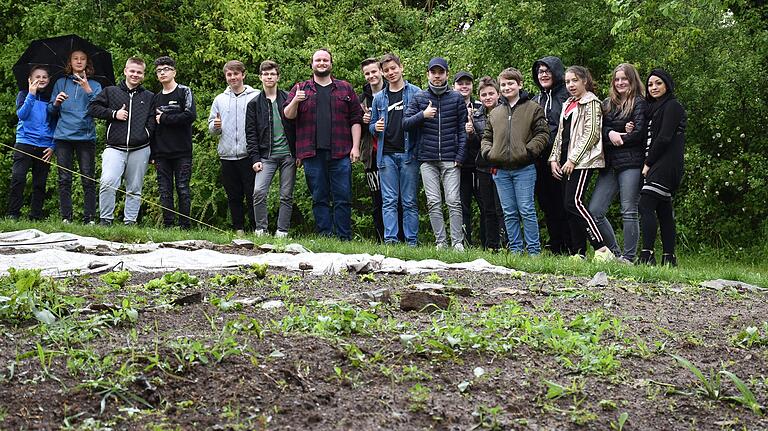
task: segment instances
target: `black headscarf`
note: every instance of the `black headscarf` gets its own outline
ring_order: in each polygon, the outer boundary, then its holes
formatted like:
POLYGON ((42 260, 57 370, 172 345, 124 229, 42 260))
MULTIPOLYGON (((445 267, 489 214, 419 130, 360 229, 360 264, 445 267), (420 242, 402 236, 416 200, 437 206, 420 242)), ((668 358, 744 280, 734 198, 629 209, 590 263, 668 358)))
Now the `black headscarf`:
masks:
POLYGON ((653 98, 648 92, 646 98, 649 104, 649 109, 648 116, 652 117, 655 112, 669 100, 675 98, 674 93, 675 85, 671 76, 663 69, 657 68, 653 69, 646 80, 646 85, 651 76, 655 76, 659 78, 664 82, 667 89, 664 95, 657 99, 653 98))

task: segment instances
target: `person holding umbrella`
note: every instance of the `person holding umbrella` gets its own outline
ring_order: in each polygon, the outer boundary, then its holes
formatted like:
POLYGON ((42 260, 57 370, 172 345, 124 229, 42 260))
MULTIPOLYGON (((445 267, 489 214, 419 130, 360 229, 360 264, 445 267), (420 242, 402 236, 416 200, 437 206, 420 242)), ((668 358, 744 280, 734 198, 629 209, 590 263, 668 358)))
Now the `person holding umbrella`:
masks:
POLYGON ((54 99, 48 104, 48 113, 58 120, 54 134, 58 164, 58 180, 60 203, 60 213, 64 223, 70 223, 73 217, 72 202, 72 179, 73 155, 77 155, 84 195, 84 208, 83 219, 84 223, 94 224, 96 215, 96 184, 94 180, 95 170, 95 143, 96 137, 94 120, 88 112, 88 105, 101 91, 102 87, 100 83, 88 76, 94 75, 94 67, 88 55, 83 50, 74 50, 69 55, 69 60, 64 69, 64 75, 55 82, 53 89, 54 99))
POLYGON ((49 83, 49 72, 44 66, 32 66, 28 78, 28 90, 19 92, 16 102, 18 121, 12 171, 8 205, 8 216, 13 219, 18 219, 23 202, 23 193, 26 183, 27 172, 32 168, 32 181, 33 187, 31 199, 30 219, 39 220, 43 218, 43 206, 45 195, 45 188, 49 171, 49 163, 54 151, 53 135, 54 133, 53 124, 47 110, 50 93, 45 91, 49 83))

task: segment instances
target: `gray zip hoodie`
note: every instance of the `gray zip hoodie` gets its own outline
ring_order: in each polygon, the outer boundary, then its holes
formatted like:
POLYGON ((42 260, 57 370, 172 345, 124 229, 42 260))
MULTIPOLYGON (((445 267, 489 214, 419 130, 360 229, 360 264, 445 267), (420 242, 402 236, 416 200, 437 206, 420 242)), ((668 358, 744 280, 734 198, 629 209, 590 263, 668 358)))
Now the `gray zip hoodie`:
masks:
POLYGON ((220 158, 224 160, 238 160, 249 157, 246 147, 245 121, 248 102, 259 94, 259 91, 245 84, 243 92, 237 95, 228 87, 225 91, 214 99, 208 119, 209 132, 214 135, 219 135, 219 141, 217 149, 220 158), (217 115, 221 115, 222 125, 220 130, 214 130, 214 121, 217 115))

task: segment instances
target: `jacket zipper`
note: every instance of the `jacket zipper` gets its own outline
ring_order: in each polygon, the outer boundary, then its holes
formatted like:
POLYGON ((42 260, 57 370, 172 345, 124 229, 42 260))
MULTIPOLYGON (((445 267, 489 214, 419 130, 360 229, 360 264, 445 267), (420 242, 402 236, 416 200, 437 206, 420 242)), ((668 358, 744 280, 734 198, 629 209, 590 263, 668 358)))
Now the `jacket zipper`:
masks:
POLYGON ((438 160, 442 161, 441 148, 441 136, 442 132, 441 125, 441 115, 442 111, 441 106, 441 97, 437 97, 438 105, 438 156, 438 160))
POLYGON ((268 159, 272 158, 271 157, 271 153, 273 148, 273 136, 274 132, 273 129, 274 125, 273 112, 273 108, 272 104, 277 102, 277 95, 274 103, 269 98, 265 96, 267 102, 269 107, 269 114, 268 112, 269 119, 269 130, 268 153, 268 159))
POLYGON ((129 102, 128 117, 127 122, 128 120, 128 125, 126 141, 126 151, 130 150, 129 149, 129 142, 131 134, 131 121, 132 105, 132 101, 134 93, 129 93, 129 102))

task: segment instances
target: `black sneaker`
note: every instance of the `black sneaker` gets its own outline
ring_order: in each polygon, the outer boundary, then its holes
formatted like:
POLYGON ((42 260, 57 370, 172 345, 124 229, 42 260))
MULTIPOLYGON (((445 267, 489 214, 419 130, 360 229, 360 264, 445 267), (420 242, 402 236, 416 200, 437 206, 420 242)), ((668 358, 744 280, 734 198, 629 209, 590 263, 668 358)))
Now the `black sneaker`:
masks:
POLYGON ((99 224, 99 225, 104 226, 111 226, 113 222, 113 220, 101 218, 99 224))
POLYGON ((676 267, 677 266, 677 262, 675 254, 663 253, 661 259, 661 265, 667 265, 672 267, 676 267))
POLYGON ((642 250, 637 260, 637 263, 640 264, 652 265, 656 265, 656 261, 653 250, 644 250, 646 249, 642 250))

